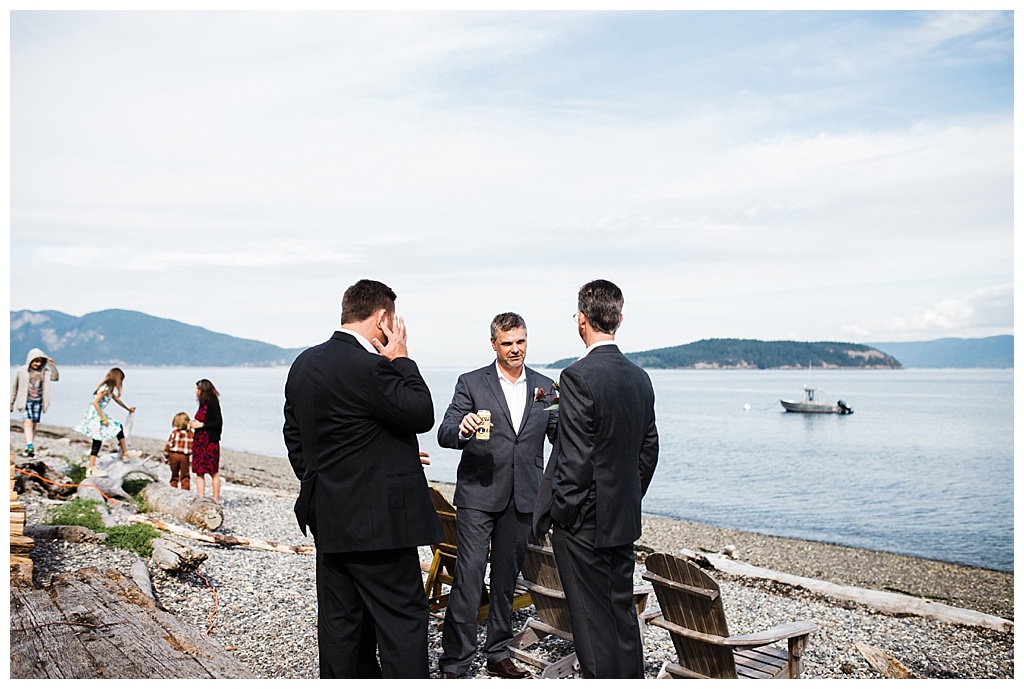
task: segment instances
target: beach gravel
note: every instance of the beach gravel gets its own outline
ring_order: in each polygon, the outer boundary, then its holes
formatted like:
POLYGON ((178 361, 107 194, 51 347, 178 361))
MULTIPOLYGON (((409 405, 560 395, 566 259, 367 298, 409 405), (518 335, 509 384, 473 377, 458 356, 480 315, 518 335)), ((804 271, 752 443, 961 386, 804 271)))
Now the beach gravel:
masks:
MULTIPOLYGON (((806 678, 880 678, 856 647, 858 643, 877 647, 923 678, 1013 678, 1014 633, 946 623, 910 615, 894 616, 789 586, 716 572, 732 634, 760 631, 785 622, 808 619, 818 625, 804 656, 806 678)), ((190 541, 189 545, 209 555, 196 574, 168 574, 148 564, 158 604, 218 642, 260 677, 290 679, 317 677, 315 557, 190 541)), ((715 553, 734 546, 739 559, 758 566, 849 585, 916 595, 1010 619, 1013 615, 1013 575, 889 554, 748 533, 647 516, 640 551, 677 552, 680 548, 715 553)), ((225 450, 222 462, 224 524, 217 532, 293 545, 312 545, 298 530, 292 510, 296 483, 285 460, 225 450)), ((113 568, 128 574, 138 556, 99 544, 37 541, 33 554, 35 584, 46 585, 53 575, 86 567, 113 568)), ((675 651, 666 632, 651 626, 644 631, 647 677, 655 677, 664 661, 675 661, 675 651)), ((21 497, 30 524, 43 522, 52 502, 28 492, 21 497)), ((428 639, 432 676, 436 677, 440 642, 436 621, 431 621, 428 639)), ((66 453, 67 429, 45 428, 38 444, 45 449, 48 439, 66 453)), ((572 649, 568 643, 555 639, 542 641, 537 652, 556 658, 572 649)), ((156 455, 162 442, 132 439, 132 447, 156 455)), ((473 677, 487 677, 479 652, 469 673, 473 677)), ((532 609, 516 611, 513 623, 522 626, 532 609)), ((637 564, 635 580, 642 584, 643 564, 637 564)), ((429 548, 420 548, 421 560, 430 561, 429 548)), ((450 494, 450 484, 437 487, 450 494)), ((71 442, 72 456, 79 448, 71 442)))

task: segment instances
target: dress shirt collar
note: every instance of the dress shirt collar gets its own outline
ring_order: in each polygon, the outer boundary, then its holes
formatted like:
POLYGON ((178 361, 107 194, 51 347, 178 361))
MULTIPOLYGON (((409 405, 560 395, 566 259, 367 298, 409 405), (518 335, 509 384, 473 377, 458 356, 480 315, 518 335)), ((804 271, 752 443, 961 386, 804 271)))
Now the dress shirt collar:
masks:
POLYGON ((353 330, 352 330, 341 327, 340 332, 353 336, 362 347, 372 354, 379 354, 379 353, 369 340, 368 340, 361 334, 353 330))
POLYGON ((526 370, 524 366, 519 377, 516 381, 511 381, 504 373, 496 361, 495 360, 495 365, 500 381, 513 386, 526 383, 526 370))
POLYGON ((582 359, 595 349, 601 346, 610 345, 616 345, 617 343, 613 340, 601 340, 591 344, 580 358, 582 359))

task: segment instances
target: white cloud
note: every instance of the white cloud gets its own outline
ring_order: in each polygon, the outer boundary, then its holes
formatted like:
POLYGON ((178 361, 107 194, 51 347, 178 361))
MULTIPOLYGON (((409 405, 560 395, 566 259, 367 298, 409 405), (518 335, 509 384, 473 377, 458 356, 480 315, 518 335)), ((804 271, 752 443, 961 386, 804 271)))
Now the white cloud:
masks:
POLYGON ((1013 29, 1006 14, 873 14, 729 14, 722 37, 697 36, 695 16, 664 31, 667 15, 579 13, 131 13, 14 13, 11 30, 11 307, 79 313, 120 306, 176 318, 181 286, 199 284, 216 299, 190 308, 186 320, 217 330, 291 346, 321 341, 345 286, 362 276, 384 279, 402 295, 402 309, 440 356, 457 362, 476 345, 476 325, 460 314, 468 294, 489 294, 487 305, 524 312, 531 325, 531 353, 549 361, 572 353, 578 345, 568 320, 577 287, 598 275, 619 281, 627 293, 628 325, 621 334, 646 348, 717 336, 823 339, 888 332, 957 332, 1005 310, 964 299, 973 317, 943 299, 1013 280, 1013 165, 1012 48, 999 44, 1013 29), (924 104, 904 93, 918 88, 941 97, 924 104), (120 289, 122 271, 151 275, 120 289), (955 61, 962 80, 950 87, 946 68, 955 61))
POLYGON ((1012 333, 1013 326, 1014 289, 1012 284, 1003 284, 976 290, 960 299, 946 299, 928 306, 914 309, 907 315, 890 317, 867 323, 844 326, 842 331, 859 340, 885 341, 892 339, 899 341, 925 340, 943 337, 980 337, 1012 333))

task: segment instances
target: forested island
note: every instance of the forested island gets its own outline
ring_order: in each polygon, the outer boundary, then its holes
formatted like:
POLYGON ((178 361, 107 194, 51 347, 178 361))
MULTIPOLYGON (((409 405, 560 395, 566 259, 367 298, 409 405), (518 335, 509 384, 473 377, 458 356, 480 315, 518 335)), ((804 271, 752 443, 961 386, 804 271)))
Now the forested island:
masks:
MULTIPOLYGON (((812 368, 855 369, 902 369, 902 364, 895 358, 870 346, 850 343, 828 342, 769 341, 745 339, 706 339, 688 344, 639 352, 626 353, 627 357, 644 368, 659 369, 679 368, 686 369, 799 369, 812 368)), ((551 363, 550 368, 563 368, 571 364, 576 358, 568 358, 551 363)))

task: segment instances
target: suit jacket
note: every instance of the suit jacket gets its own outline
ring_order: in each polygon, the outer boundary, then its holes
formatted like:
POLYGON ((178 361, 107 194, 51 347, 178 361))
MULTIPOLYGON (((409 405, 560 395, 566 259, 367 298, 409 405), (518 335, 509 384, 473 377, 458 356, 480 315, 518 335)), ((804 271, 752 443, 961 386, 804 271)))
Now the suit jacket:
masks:
POLYGON ((545 411, 551 400, 535 400, 538 387, 550 396, 553 380, 525 366, 527 398, 518 434, 514 430, 508 405, 500 383, 496 363, 487 366, 459 376, 451 402, 437 431, 438 444, 443 447, 462 450, 454 498, 455 506, 493 512, 502 511, 514 495, 516 509, 523 513, 532 513, 544 466, 543 450, 545 436, 554 444, 558 417, 557 410, 545 411), (491 410, 492 426, 489 440, 461 439, 458 425, 466 414, 482 409, 491 410))
POLYGON ((584 357, 562 371, 559 384, 560 401, 557 445, 542 482, 534 515, 534 531, 539 535, 545 533, 553 520, 574 533, 585 519, 596 519, 595 547, 614 547, 634 542, 641 534, 641 501, 649 486, 658 460, 659 442, 654 413, 654 390, 647 373, 624 356, 616 345, 603 345, 592 350, 584 357))
POLYGON ((311 524, 322 552, 346 552, 394 549, 439 542, 443 534, 429 495, 416 435, 433 427, 433 406, 430 393, 414 362, 407 358, 389 359, 366 351, 353 336, 337 331, 327 342, 304 351, 292 364, 285 387, 284 436, 291 465, 302 486, 294 508, 301 529, 311 524))

